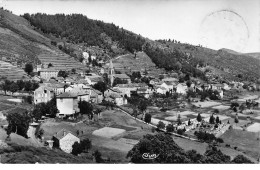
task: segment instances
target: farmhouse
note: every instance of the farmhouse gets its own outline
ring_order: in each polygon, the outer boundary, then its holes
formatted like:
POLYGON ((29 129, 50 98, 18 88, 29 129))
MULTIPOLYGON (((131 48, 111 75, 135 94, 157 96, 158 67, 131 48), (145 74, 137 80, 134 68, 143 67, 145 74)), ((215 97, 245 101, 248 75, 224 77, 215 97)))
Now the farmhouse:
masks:
POLYGON ((187 90, 187 85, 184 83, 179 83, 176 87, 176 92, 182 94, 186 94, 187 90))
POLYGON ((53 141, 53 147, 59 148, 63 151, 67 153, 71 153, 72 151, 72 145, 76 142, 80 143, 80 139, 77 137, 71 132, 64 129, 62 129, 62 130, 58 132, 54 135, 52 139, 53 141))

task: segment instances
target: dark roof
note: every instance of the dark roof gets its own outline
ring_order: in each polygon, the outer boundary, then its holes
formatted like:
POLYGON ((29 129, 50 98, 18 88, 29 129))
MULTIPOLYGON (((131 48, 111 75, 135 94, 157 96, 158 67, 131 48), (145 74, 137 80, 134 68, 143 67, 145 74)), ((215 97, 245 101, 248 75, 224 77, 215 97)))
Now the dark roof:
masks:
POLYGON ((61 130, 54 135, 54 137, 60 140, 61 139, 69 133, 70 133, 76 137, 77 136, 72 133, 72 132, 65 129, 63 129, 61 130))
POLYGON ((77 98, 77 95, 74 94, 69 92, 65 92, 56 97, 59 98, 77 98))

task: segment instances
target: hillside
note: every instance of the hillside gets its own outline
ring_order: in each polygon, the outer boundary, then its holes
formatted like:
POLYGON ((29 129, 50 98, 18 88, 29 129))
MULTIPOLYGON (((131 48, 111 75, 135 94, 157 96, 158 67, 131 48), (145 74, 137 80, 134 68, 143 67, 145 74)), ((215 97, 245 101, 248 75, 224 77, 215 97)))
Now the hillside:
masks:
MULTIPOLYGON (((72 57, 59 50, 58 48, 51 45, 51 40, 43 35, 36 31, 35 30, 26 19, 22 18, 0 8, 0 37, 1 35, 0 44, 0 59, 8 62, 21 68, 25 63, 33 63, 35 67, 35 65, 40 63, 47 64, 51 62, 54 67, 60 68, 64 68, 69 69, 82 67, 79 62, 78 62, 72 57)), ((11 69, 10 74, 15 75, 16 73, 16 69, 13 73, 11 69)), ((0 75, 5 73, 0 71, 0 75)))
POLYGON ((163 40, 159 40, 155 42, 150 42, 154 48, 158 48, 164 51, 173 52, 171 51, 177 50, 185 55, 183 56, 189 56, 194 59, 198 60, 197 63, 201 63, 215 67, 215 74, 219 77, 225 80, 245 80, 254 81, 260 77, 260 61, 255 58, 247 55, 241 54, 234 54, 234 52, 230 53, 223 49, 218 51, 207 48, 182 43, 163 40), (238 74, 242 75, 242 78, 239 78, 238 74))
POLYGON ((87 158, 73 156, 72 154, 68 154, 60 150, 49 150, 45 148, 37 148, 30 146, 23 146, 15 144, 9 144, 8 148, 4 148, 0 149, 1 163, 10 164, 15 164, 13 163, 22 164, 26 164, 45 163, 52 164, 56 163, 63 164, 67 163, 68 164, 92 163, 93 163, 92 159, 85 159, 87 158))
POLYGON ((244 55, 247 55, 255 58, 260 60, 260 53, 247 53, 244 55))
MULTIPOLYGON (((62 14, 51 15, 43 14, 25 14, 21 17, 16 16, 1 9, 0 32, 1 37, 0 44, 0 54, 10 62, 17 62, 18 67, 28 62, 50 64, 59 69, 65 69, 80 68, 85 67, 79 62, 83 51, 88 51, 91 55, 95 55, 99 59, 107 61, 109 58, 124 54, 129 54, 122 58, 119 63, 131 63, 131 55, 137 51, 144 51, 157 67, 170 71, 180 71, 185 74, 190 74, 195 77, 199 77, 205 80, 205 74, 198 66, 202 67, 209 66, 212 71, 210 76, 224 80, 246 80, 253 81, 260 78, 259 62, 256 58, 225 49, 218 50, 218 51, 194 45, 181 43, 177 41, 169 41, 163 40, 153 41, 119 27, 113 24, 105 23, 101 21, 93 20, 79 14, 66 15, 62 14)), ((146 65, 140 65, 135 63, 142 63, 135 59, 133 65, 145 69, 146 65)), ((129 68, 134 69, 130 64, 129 68)))

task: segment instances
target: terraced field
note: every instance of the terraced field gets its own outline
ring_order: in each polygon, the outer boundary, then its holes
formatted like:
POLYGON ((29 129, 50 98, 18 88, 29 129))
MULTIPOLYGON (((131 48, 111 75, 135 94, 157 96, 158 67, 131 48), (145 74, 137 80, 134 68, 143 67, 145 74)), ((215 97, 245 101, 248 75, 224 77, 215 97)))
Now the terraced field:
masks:
POLYGON ((9 80, 14 80, 12 81, 23 79, 29 79, 29 78, 23 70, 14 66, 11 64, 6 62, 0 61, 0 77, 5 77, 9 80))
MULTIPOLYGON (((0 60, 4 58, 13 61, 25 64, 26 63, 33 63, 34 66, 40 62, 48 64, 51 63, 57 69, 61 69, 70 70, 74 68, 78 69, 83 67, 80 62, 77 61, 73 58, 59 50, 57 47, 51 45, 51 40, 38 32, 35 28, 31 26, 29 22, 23 18, 15 15, 9 12, 0 9, 0 60)), ((12 64, 1 61, 0 77, 4 76, 11 80, 28 78, 22 69, 20 69, 12 65, 12 64)))

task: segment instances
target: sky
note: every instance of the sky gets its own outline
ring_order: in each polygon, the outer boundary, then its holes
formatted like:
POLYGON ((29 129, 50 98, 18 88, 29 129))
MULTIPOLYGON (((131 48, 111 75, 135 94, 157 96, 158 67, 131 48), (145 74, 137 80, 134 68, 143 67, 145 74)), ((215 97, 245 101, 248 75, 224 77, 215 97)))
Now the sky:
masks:
POLYGON ((67 14, 76 13, 80 13, 87 16, 88 18, 95 19, 114 24, 153 40, 158 39, 174 39, 186 43, 196 45, 200 44, 206 47, 214 49, 226 48, 241 52, 260 52, 260 0, 61 0, 63 1, 55 0, 0 0, 0 5, 18 15, 26 13, 36 13, 38 12, 50 14, 63 13, 67 14))

